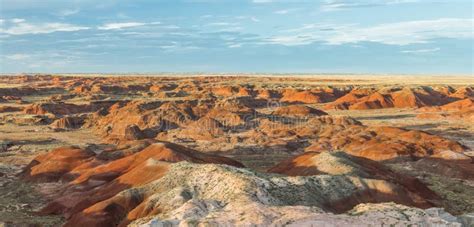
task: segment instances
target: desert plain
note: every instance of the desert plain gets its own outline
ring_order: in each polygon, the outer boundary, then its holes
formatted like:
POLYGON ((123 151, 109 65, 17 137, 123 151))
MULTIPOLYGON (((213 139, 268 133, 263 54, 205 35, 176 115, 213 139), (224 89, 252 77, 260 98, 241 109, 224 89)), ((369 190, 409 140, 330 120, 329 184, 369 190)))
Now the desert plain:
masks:
POLYGON ((474 80, 473 76, 342 75, 78 75, 0 75, 0 225, 9 226, 310 226, 474 226, 474 80))

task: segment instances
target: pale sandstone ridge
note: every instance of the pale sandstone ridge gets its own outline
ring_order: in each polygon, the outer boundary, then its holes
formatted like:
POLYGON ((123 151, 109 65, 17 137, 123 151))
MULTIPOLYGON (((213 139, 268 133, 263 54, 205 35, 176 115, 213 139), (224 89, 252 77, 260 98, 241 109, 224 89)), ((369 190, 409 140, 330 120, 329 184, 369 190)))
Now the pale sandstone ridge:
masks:
POLYGON ((396 173, 379 163, 368 159, 351 156, 343 152, 324 152, 320 153, 308 152, 280 163, 268 170, 269 172, 283 174, 291 176, 303 176, 328 174, 333 175, 349 175, 381 180, 377 185, 370 186, 365 192, 361 192, 352 198, 342 202, 344 206, 356 205, 361 202, 374 202, 393 201, 410 206, 429 207, 440 199, 438 196, 416 178, 396 173))
POLYGON ((438 224, 456 226, 461 226, 456 217, 442 212, 437 213, 390 203, 386 204, 361 204, 344 214, 335 215, 325 211, 335 201, 340 201, 378 182, 377 180, 341 175, 336 176, 326 175, 299 177, 289 177, 259 174, 248 170, 216 165, 198 165, 182 162, 172 166, 167 174, 158 180, 135 190, 127 190, 113 199, 119 201, 126 197, 133 195, 140 197, 144 195, 145 199, 134 209, 129 212, 127 217, 131 219, 139 218, 130 226, 151 226, 155 224, 184 225, 193 225, 206 224, 224 226, 242 226, 255 225, 259 226, 278 225, 292 225, 297 226, 313 224, 350 224, 365 225, 370 223, 379 224, 438 224))

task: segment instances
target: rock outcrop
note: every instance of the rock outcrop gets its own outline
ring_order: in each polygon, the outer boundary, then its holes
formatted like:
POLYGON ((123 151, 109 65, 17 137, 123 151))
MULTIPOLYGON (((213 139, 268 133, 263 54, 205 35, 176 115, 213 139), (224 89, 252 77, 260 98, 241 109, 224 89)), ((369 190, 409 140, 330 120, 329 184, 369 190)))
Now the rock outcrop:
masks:
MULTIPOLYGON (((126 189, 142 186, 164 176, 168 170, 170 163, 185 161, 204 164, 209 163, 226 164, 240 167, 244 167, 240 163, 231 159, 219 156, 201 153, 185 147, 169 143, 153 143, 145 148, 124 157, 118 156, 114 159, 110 160, 103 157, 115 157, 111 154, 97 156, 94 152, 72 147, 58 148, 45 155, 39 156, 29 164, 22 174, 23 178, 32 181, 55 181, 60 179, 69 182, 55 200, 42 209, 41 214, 56 214, 63 213, 68 220, 65 226, 91 225, 96 226, 110 225, 112 222, 117 224, 124 220, 121 211, 117 210, 121 203, 115 203, 115 198, 122 196, 126 189)), ((125 209, 134 208, 137 204, 133 204, 134 196, 125 198, 125 209)), ((102 151, 105 152, 119 152, 123 154, 120 150, 102 151)))

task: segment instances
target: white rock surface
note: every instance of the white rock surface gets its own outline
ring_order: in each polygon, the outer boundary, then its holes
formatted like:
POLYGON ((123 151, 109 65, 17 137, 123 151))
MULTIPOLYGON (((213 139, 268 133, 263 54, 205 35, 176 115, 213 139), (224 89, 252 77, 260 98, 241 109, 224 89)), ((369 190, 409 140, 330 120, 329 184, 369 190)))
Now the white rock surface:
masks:
POLYGON ((158 207, 161 212, 157 215, 136 220, 129 226, 195 226, 199 224, 214 226, 370 226, 405 226, 409 225, 424 226, 462 226, 457 218, 437 208, 425 210, 392 203, 370 204, 360 204, 351 210, 343 214, 334 214, 326 212, 322 209, 327 202, 340 200, 357 191, 363 190, 377 180, 340 175, 336 176, 326 175, 299 177, 286 177, 278 175, 262 174, 223 165, 206 164, 202 165, 182 162, 173 165, 168 173, 164 177, 141 188, 125 191, 121 193, 139 193, 148 197, 145 210, 153 210, 158 207))

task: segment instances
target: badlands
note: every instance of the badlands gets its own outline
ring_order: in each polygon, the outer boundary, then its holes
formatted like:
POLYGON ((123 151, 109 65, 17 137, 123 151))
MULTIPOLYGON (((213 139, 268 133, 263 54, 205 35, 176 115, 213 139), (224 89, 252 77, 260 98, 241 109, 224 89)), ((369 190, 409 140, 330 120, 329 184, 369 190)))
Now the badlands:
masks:
POLYGON ((3 75, 0 81, 0 226, 295 226, 474 226, 474 78, 449 76, 295 75, 242 75, 234 76, 198 75, 3 75))

